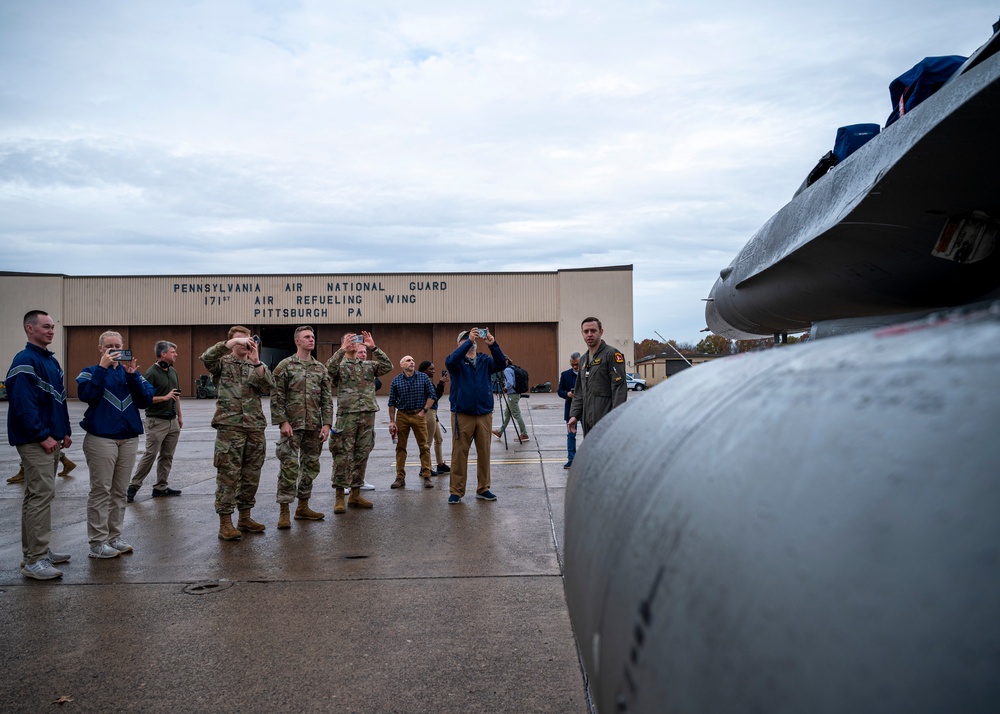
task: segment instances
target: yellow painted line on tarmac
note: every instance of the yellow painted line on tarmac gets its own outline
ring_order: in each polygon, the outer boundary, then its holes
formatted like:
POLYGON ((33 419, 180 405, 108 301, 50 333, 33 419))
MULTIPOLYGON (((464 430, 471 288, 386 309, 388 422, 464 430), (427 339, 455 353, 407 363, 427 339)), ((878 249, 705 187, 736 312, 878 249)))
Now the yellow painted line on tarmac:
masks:
POLYGON ((556 463, 565 461, 566 460, 561 458, 553 459, 544 459, 536 458, 534 459, 505 459, 501 460, 491 459, 491 464, 516 464, 539 463, 556 463))
MULTIPOLYGON (((558 463, 565 462, 565 458, 545 459, 535 458, 533 459, 491 459, 491 465, 533 464, 542 463, 558 463)), ((406 462, 406 466, 415 466, 419 467, 419 462, 406 462)), ((469 458, 470 464, 474 465, 475 459, 474 453, 469 458)))

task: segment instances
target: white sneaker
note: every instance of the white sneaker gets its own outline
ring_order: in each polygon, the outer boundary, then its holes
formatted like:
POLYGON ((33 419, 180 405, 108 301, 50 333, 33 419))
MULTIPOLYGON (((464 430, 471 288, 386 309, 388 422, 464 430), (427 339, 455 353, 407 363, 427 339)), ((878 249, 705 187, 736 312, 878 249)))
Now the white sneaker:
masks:
POLYGON ((365 481, 360 488, 360 490, 365 491, 373 491, 375 490, 375 486, 370 484, 365 481))
POLYGON ((61 577, 63 573, 52 565, 51 561, 47 558, 42 558, 31 564, 26 564, 22 567, 21 572, 25 577, 41 580, 48 580, 61 577))
POLYGON ((88 556, 92 558, 105 559, 115 558, 120 556, 120 552, 107 543, 104 543, 99 545, 91 546, 88 556))
POLYGON ((120 553, 127 553, 133 551, 133 547, 119 537, 110 541, 109 541, 108 545, 116 550, 120 553))

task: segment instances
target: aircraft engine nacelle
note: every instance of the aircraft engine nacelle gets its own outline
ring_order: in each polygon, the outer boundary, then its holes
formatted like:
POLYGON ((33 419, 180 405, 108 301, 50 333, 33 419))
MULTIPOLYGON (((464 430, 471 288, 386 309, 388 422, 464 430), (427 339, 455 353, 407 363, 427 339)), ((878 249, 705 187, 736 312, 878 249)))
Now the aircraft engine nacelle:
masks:
POLYGON ((701 712, 1000 711, 1000 303, 977 316, 919 323, 729 358, 688 370, 609 414, 584 441, 573 464, 566 497, 565 584, 570 615, 599 712, 701 712))

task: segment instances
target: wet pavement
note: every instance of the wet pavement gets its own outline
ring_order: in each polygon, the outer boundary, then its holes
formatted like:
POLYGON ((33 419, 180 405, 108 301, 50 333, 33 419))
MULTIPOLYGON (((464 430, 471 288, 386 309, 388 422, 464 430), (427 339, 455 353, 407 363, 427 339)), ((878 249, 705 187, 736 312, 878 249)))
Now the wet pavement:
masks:
MULTIPOLYGON (((67 453, 79 466, 68 478, 57 478, 51 547, 73 554, 61 580, 42 582, 25 579, 19 571, 21 485, 0 484, 0 641, 4 647, 2 711, 38 711, 65 697, 64 711, 175 710, 393 712, 588 712, 586 690, 567 613, 562 576, 563 497, 567 478, 562 400, 555 394, 535 394, 520 403, 532 440, 522 444, 492 440, 492 489, 499 499, 492 503, 475 500, 474 449, 469 487, 461 506, 448 506, 448 475, 433 478, 436 489, 421 486, 416 446, 410 442, 406 489, 393 491, 394 457, 383 396, 367 478, 377 489, 364 494, 376 508, 333 516, 332 457, 325 448, 310 507, 326 513, 325 521, 292 521, 291 530, 276 530, 277 426, 267 429, 268 453, 253 515, 268 531, 233 542, 220 542, 214 505, 213 430, 209 425, 215 401, 184 400, 185 421, 169 484, 184 491, 178 498, 151 498, 152 472, 127 511, 124 536, 136 551, 112 560, 88 559, 85 511, 89 481, 79 425, 85 405, 70 402, 75 441, 67 453)), ((4 480, 18 470, 17 451, 0 446, 0 475, 4 480)), ((450 462, 451 428, 445 436, 445 458, 450 462)), ((0 402, 0 420, 6 429, 7 402, 0 402)))

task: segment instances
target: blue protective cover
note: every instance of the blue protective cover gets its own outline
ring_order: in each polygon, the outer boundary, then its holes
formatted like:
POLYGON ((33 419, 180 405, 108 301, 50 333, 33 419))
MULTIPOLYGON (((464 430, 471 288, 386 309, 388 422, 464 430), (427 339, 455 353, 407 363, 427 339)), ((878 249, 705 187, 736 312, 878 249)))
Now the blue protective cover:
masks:
POLYGON ((933 94, 954 74, 967 58, 960 56, 944 56, 942 57, 928 57, 891 82, 889 88, 893 110, 886 122, 887 127, 933 94))
POLYGON ((837 131, 833 152, 839 162, 844 160, 867 142, 879 134, 880 125, 872 123, 864 123, 840 127, 837 131))

